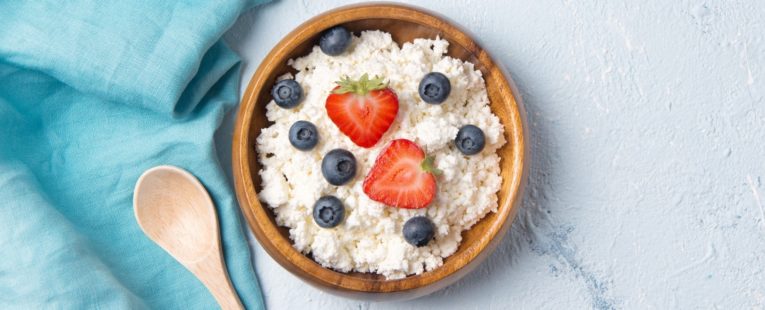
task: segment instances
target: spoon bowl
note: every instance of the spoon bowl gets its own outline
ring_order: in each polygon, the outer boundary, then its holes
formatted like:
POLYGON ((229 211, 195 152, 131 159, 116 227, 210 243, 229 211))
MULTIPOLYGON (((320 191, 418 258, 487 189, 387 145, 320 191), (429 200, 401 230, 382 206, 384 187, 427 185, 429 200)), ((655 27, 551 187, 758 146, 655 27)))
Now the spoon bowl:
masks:
POLYGON ((147 170, 139 179, 134 190, 134 209, 137 222, 145 234, 196 276, 207 287, 223 309, 242 309, 242 305, 228 277, 222 255, 218 222, 214 205, 208 193, 198 179, 183 169, 172 166, 159 166, 147 170))
POLYGON ((150 238, 180 261, 193 261, 202 257, 213 247, 218 234, 215 211, 211 200, 207 193, 200 183, 186 172, 177 168, 163 167, 158 167, 148 171, 139 180, 134 201, 136 217, 142 229, 150 238))

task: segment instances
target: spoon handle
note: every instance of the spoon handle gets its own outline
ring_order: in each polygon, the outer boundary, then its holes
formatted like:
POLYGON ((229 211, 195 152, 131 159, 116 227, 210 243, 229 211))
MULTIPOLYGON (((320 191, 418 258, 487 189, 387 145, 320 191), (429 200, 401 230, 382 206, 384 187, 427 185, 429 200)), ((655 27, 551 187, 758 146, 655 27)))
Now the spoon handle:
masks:
POLYGON ((221 256, 220 250, 217 254, 213 254, 198 262, 189 268, 206 287, 211 293, 223 310, 239 310, 244 309, 242 304, 230 280, 221 256))

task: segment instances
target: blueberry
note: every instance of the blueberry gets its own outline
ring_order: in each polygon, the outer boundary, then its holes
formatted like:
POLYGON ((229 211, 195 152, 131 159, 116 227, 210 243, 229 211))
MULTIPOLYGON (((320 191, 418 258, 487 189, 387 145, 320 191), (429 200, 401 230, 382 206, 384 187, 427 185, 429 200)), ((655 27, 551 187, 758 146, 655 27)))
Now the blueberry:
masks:
POLYGON ((305 151, 309 150, 316 146, 318 142, 318 131, 315 125, 310 122, 301 120, 296 122, 290 127, 289 134, 289 140, 292 145, 297 149, 305 151))
POLYGON ((356 159, 352 153, 343 149, 334 149, 327 153, 323 158, 321 167, 322 173, 325 178, 330 184, 338 186, 346 183, 354 177, 356 173, 356 159))
POLYGON ((420 82, 418 90, 420 96, 425 103, 435 104, 439 104, 446 100, 449 95, 451 88, 449 79, 444 74, 437 72, 432 72, 425 75, 420 82))
POLYGON ((465 125, 459 130, 455 139, 455 145, 463 154, 468 155, 473 155, 479 153, 484 148, 485 144, 485 139, 484 134, 481 129, 473 125, 465 125))
POLYGON ((403 235, 406 241, 412 245, 418 247, 426 246, 435 234, 435 227, 431 220, 424 216, 416 216, 406 221, 403 227, 403 235))
POLYGON ((319 43, 321 51, 326 54, 332 56, 336 56, 342 54, 346 50, 349 45, 351 41, 351 33, 345 28, 341 26, 336 26, 324 32, 321 36, 319 43))
POLYGON ((324 196, 318 199, 314 205, 313 210, 313 218, 317 225, 324 228, 332 228, 338 226, 343 220, 345 213, 345 209, 341 201, 337 197, 331 196, 324 196))
POLYGON ((281 81, 276 82, 271 91, 271 94, 276 104, 281 107, 287 109, 293 108, 297 106, 300 102, 302 98, 302 89, 298 82, 292 79, 279 80, 281 81))

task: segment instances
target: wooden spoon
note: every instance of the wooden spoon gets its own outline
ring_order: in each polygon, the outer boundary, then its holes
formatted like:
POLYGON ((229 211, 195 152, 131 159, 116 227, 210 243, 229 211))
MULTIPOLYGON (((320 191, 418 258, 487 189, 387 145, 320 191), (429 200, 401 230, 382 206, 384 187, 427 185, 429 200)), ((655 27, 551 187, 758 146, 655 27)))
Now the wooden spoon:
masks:
POLYGON ((229 279, 222 256, 219 228, 214 204, 204 187, 193 175, 183 169, 172 166, 158 166, 148 170, 142 174, 137 182, 134 193, 134 209, 137 222, 145 234, 195 275, 208 289, 223 309, 244 309, 229 279))

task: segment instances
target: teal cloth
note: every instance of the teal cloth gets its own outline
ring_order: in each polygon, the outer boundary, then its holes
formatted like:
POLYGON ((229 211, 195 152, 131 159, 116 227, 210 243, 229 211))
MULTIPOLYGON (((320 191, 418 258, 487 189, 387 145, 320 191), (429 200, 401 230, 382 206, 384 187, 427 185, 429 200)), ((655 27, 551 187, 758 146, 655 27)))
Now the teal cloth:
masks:
POLYGON ((132 190, 141 172, 155 165, 172 164, 187 169, 204 183, 217 205, 226 260, 232 280, 247 309, 263 309, 260 289, 254 272, 235 198, 217 157, 215 134, 225 114, 238 103, 239 57, 219 39, 243 11, 262 1, 217 0, 213 1, 86 0, 80 1, 36 1, 0 1, 0 252, 0 309, 141 309, 211 309, 218 305, 198 280, 141 232, 132 213, 132 190))

